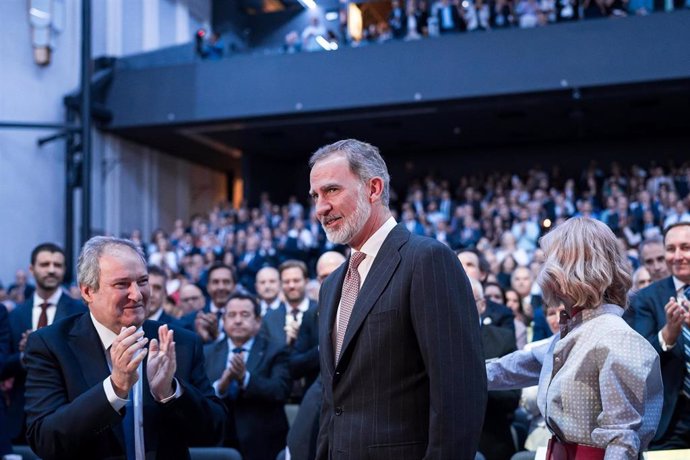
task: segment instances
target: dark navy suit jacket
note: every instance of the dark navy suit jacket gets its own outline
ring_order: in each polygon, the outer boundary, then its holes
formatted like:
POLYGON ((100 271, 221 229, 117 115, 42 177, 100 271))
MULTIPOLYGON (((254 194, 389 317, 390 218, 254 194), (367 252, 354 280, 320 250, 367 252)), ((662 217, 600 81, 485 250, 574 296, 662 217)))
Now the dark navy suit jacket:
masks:
MULTIPOLYGON (((288 427, 284 406, 290 391, 290 380, 288 368, 288 353, 285 345, 268 341, 261 336, 257 336, 247 357, 246 368, 250 375, 249 383, 245 389, 241 390, 235 399, 228 397, 222 399, 228 409, 229 415, 225 439, 226 446, 238 448, 245 460, 275 459, 278 453, 285 447, 288 427)), ((211 382, 218 380, 226 368, 228 355, 228 340, 224 340, 205 346, 204 351, 206 358, 206 372, 211 382)))
POLYGON ((676 345, 668 351, 663 351, 658 339, 658 333, 666 324, 665 306, 668 302, 670 297, 676 297, 676 292, 672 276, 658 281, 637 292, 631 300, 631 307, 634 311, 634 329, 648 340, 660 355, 660 361, 664 390, 664 399, 661 417, 654 440, 657 441, 663 438, 671 429, 670 424, 681 389, 684 375, 685 363, 682 350, 685 344, 682 334, 678 337, 676 345))
POLYGON ((478 444, 487 400, 486 376, 479 327, 479 319, 470 284, 456 255, 446 246, 430 238, 412 235, 400 223, 387 236, 361 288, 346 330, 339 362, 335 362, 332 335, 343 282, 348 264, 344 264, 327 278, 320 291, 319 340, 324 394, 316 459, 409 459, 432 458, 462 460, 474 459, 478 444))
MULTIPOLYGON (((72 458, 107 459, 124 459, 125 451, 122 424, 124 412, 116 412, 108 401, 102 383, 110 374, 104 351, 90 315, 86 313, 65 319, 31 334, 26 347, 27 379, 26 384, 27 436, 34 452, 44 460, 72 458)), ((147 378, 143 376, 142 396, 145 445, 148 459, 188 459, 188 446, 216 445, 221 442, 226 412, 221 402, 215 395, 204 370, 204 359, 201 341, 194 335, 177 327, 175 334, 177 367, 175 376, 183 391, 181 396, 166 404, 155 402, 151 394, 147 378)), ((145 321, 143 325, 145 336, 150 339, 158 337, 159 322, 145 321)), ((145 375, 146 358, 143 365, 145 375)))
MULTIPOLYGON (((26 371, 21 362, 21 355, 19 349, 19 344, 22 334, 27 330, 32 328, 33 296, 10 313, 9 318, 11 334, 11 347, 10 354, 3 377, 14 377, 14 383, 10 395, 10 406, 8 410, 8 427, 11 440, 23 433, 25 421, 24 398, 26 371)), ((56 307, 54 322, 61 320, 70 316, 88 311, 83 302, 72 298, 63 291, 56 307)))

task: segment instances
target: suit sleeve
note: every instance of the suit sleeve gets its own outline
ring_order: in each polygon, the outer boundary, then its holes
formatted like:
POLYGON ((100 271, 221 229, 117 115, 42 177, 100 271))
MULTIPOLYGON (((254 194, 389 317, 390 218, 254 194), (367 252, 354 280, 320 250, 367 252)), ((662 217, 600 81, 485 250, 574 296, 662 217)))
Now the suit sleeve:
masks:
POLYGON ((119 423, 123 417, 111 407, 101 384, 96 385, 69 402, 63 382, 66 377, 63 373, 60 365, 40 333, 32 333, 28 339, 25 356, 27 371, 26 393, 27 437, 31 447, 37 455, 46 460, 70 457, 71 453, 80 451, 80 444, 88 441, 113 425, 119 423))
POLYGON ((312 372, 318 372, 319 368, 319 363, 318 340, 316 328, 316 323, 318 319, 314 317, 315 313, 306 312, 304 318, 293 347, 293 351, 289 359, 290 374, 293 379, 299 379, 312 372))
POLYGON ((487 385, 479 327, 479 317, 468 279, 455 255, 445 246, 434 244, 422 247, 415 252, 410 297, 410 307, 413 326, 428 375, 430 396, 428 448, 424 458, 433 459, 451 458, 462 459, 473 459, 479 442, 487 400, 487 385))
POLYGON ((662 364, 670 358, 683 359, 682 350, 680 346, 676 346, 667 351, 663 351, 659 342, 658 334, 665 324, 660 324, 655 313, 658 309, 663 310, 668 299, 661 305, 656 304, 662 300, 652 294, 650 290, 643 290, 633 297, 630 308, 634 309, 634 329, 650 343, 660 356, 662 364))
POLYGON ((274 355, 273 361, 270 367, 270 375, 266 376, 259 374, 251 374, 248 386, 243 393, 244 398, 250 400, 254 398, 264 401, 285 402, 289 396, 291 388, 290 385, 291 382, 288 367, 288 354, 287 347, 284 347, 274 355))
POLYGON ((189 346, 194 348, 191 360, 191 370, 188 376, 175 375, 185 391, 181 397, 161 406, 168 416, 176 419, 179 425, 185 427, 184 432, 188 433, 188 444, 197 446, 216 445, 222 443, 226 413, 225 407, 215 394, 206 374, 204 360, 204 355, 200 339, 196 337, 190 338, 188 334, 186 340, 190 340, 189 346))

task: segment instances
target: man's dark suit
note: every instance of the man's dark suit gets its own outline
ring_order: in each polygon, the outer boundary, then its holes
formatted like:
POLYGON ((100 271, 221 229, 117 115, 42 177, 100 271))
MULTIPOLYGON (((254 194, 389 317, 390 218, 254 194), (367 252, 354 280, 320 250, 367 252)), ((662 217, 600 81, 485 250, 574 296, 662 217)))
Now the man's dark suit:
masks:
MULTIPOLYGON (((3 374, 7 359, 9 357, 10 343, 10 330, 7 310, 4 305, 0 304, 0 375, 3 374)), ((5 400, 4 395, 0 391, 0 456, 11 453, 12 451, 8 434, 5 400)))
MULTIPOLYGON (((9 317, 11 336, 11 347, 10 354, 3 377, 14 377, 14 382, 10 395, 10 405, 8 411, 8 424, 10 439, 14 439, 23 434, 25 426, 25 400, 24 396, 25 388, 26 371, 21 362, 21 354, 19 350, 19 345, 23 333, 27 330, 32 328, 33 297, 32 297, 12 311, 9 317)), ((55 322, 73 315, 86 312, 87 308, 81 300, 76 300, 63 292, 56 306, 54 321, 55 322)))
MULTIPOLYGON (((479 450, 487 460, 501 460, 508 459, 516 452, 510 428, 513 420, 514 412, 517 408, 520 400, 521 390, 509 390, 507 391, 489 391, 485 418, 480 441, 479 450)), ((508 329, 491 325, 481 326, 481 335, 484 354, 485 359, 496 358, 509 354, 516 350, 515 334, 508 329)))
POLYGON ((634 311, 634 329, 649 341, 659 354, 664 388, 664 400, 660 422, 653 442, 663 442, 663 438, 672 431, 671 421, 681 393, 685 364, 683 354, 684 340, 682 334, 678 337, 676 345, 668 351, 663 351, 658 339, 658 333, 666 324, 665 306, 668 302, 670 297, 676 297, 676 292, 672 276, 658 281, 637 292, 631 301, 631 307, 634 311))
POLYGON ((321 378, 317 378, 305 393, 296 416, 290 427, 287 439, 287 444, 292 458, 302 460, 311 460, 315 459, 318 434, 319 430, 319 420, 322 404, 322 400, 323 388, 321 378))
POLYGON ((511 309, 504 305, 486 299, 486 308, 481 316, 482 324, 491 324, 491 325, 508 329, 515 333, 514 315, 511 309), (490 321, 486 319, 490 317, 490 321))
MULTIPOLYGON (((285 344, 287 339, 285 331, 287 308, 286 304, 283 302, 275 309, 269 311, 263 316, 261 330, 260 334, 265 338, 272 341, 285 344)), ((316 309, 318 304, 310 299, 309 304, 309 310, 316 309)))
MULTIPOLYGON (((27 436, 32 449, 44 460, 71 458, 124 458, 123 414, 116 412, 107 399, 102 382, 110 373, 100 339, 88 313, 65 319, 30 335, 26 348, 27 380, 26 384, 27 436)), ((215 445, 221 441, 226 414, 223 405, 216 397, 205 373, 201 342, 192 333, 175 328, 176 356, 177 368, 175 376, 184 391, 180 397, 164 405, 154 401, 145 374, 147 361, 143 361, 142 390, 144 431, 147 459, 189 459, 188 446, 215 445)), ((162 323, 147 320, 142 327, 148 339, 157 338, 158 328, 162 323)))
POLYGON ((357 297, 343 341, 340 360, 334 364, 333 330, 347 264, 343 264, 327 278, 321 288, 319 324, 321 367, 324 395, 316 459, 409 459, 432 458, 462 460, 473 459, 478 445, 487 397, 486 380, 479 328, 479 319, 469 282, 458 259, 449 248, 432 239, 410 234, 401 223, 389 233, 379 251, 357 297))
POLYGON ((290 374, 293 379, 305 378, 305 389, 307 389, 312 385, 319 373, 318 326, 318 308, 311 308, 304 313, 297 338, 294 344, 292 352, 289 359, 290 374))
MULTIPOLYGON (((257 336, 247 357, 246 368, 250 375, 249 383, 245 389, 241 390, 235 400, 228 396, 223 399, 229 411, 225 440, 225 445, 239 449, 244 460, 254 460, 275 459, 277 455, 285 446, 288 424, 284 409, 284 404, 289 394, 290 388, 287 350, 284 345, 268 341, 261 336, 257 336)), ((206 356, 206 371, 211 382, 218 381, 226 367, 229 350, 227 339, 207 346, 203 349, 206 356)))

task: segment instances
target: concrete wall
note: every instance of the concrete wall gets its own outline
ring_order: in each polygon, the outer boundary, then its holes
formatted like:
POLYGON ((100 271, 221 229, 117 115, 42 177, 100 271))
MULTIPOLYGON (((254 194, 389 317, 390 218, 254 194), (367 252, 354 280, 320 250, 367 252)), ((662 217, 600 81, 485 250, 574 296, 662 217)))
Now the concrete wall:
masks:
MULTIPOLYGON (((94 231, 120 235, 139 227, 147 236, 157 225, 170 226, 176 217, 188 217, 189 213, 209 208, 215 202, 227 196, 225 175, 95 132, 93 140, 93 195, 92 224, 94 231)), ((38 148, 37 139, 55 132, 48 130, 0 129, 0 261, 0 281, 6 285, 11 283, 16 269, 28 267, 30 250, 38 243, 52 241, 63 245, 65 237, 65 202, 64 141, 56 141, 38 148)), ((0 122, 63 123, 65 114, 61 98, 79 86, 81 3, 77 0, 62 0, 54 3, 64 6, 64 21, 59 26, 61 32, 54 34, 52 64, 41 68, 33 62, 27 0, 1 0, 0 5, 0 122)), ((197 28, 210 24, 210 0, 101 0, 92 2, 93 26, 93 55, 121 56, 188 42, 197 28)), ((75 229, 78 233, 79 214, 77 210, 75 229)))

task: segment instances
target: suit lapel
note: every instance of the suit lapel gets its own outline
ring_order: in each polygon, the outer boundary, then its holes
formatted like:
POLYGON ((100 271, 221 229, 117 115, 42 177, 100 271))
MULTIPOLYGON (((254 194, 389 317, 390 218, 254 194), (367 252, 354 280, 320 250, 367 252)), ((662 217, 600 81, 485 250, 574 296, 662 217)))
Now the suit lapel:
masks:
POLYGON ((256 370, 263 359, 267 342, 257 335, 255 339, 251 349, 248 355, 246 365, 246 370, 252 375, 256 375, 256 370))
POLYGON ((69 345, 75 357, 79 364, 87 388, 90 388, 102 382, 110 373, 103 348, 100 339, 89 314, 83 314, 75 323, 69 335, 68 340, 69 345))
POLYGON ((399 249, 409 238, 409 233, 402 224, 398 224, 390 233, 379 250, 360 291, 349 320, 341 351, 341 357, 345 353, 354 336, 359 329, 377 300, 388 285, 401 260, 399 249))
POLYGON ((22 329, 20 334, 28 329, 32 329, 32 320, 33 300, 31 299, 26 302, 26 308, 21 311, 21 317, 22 329))

